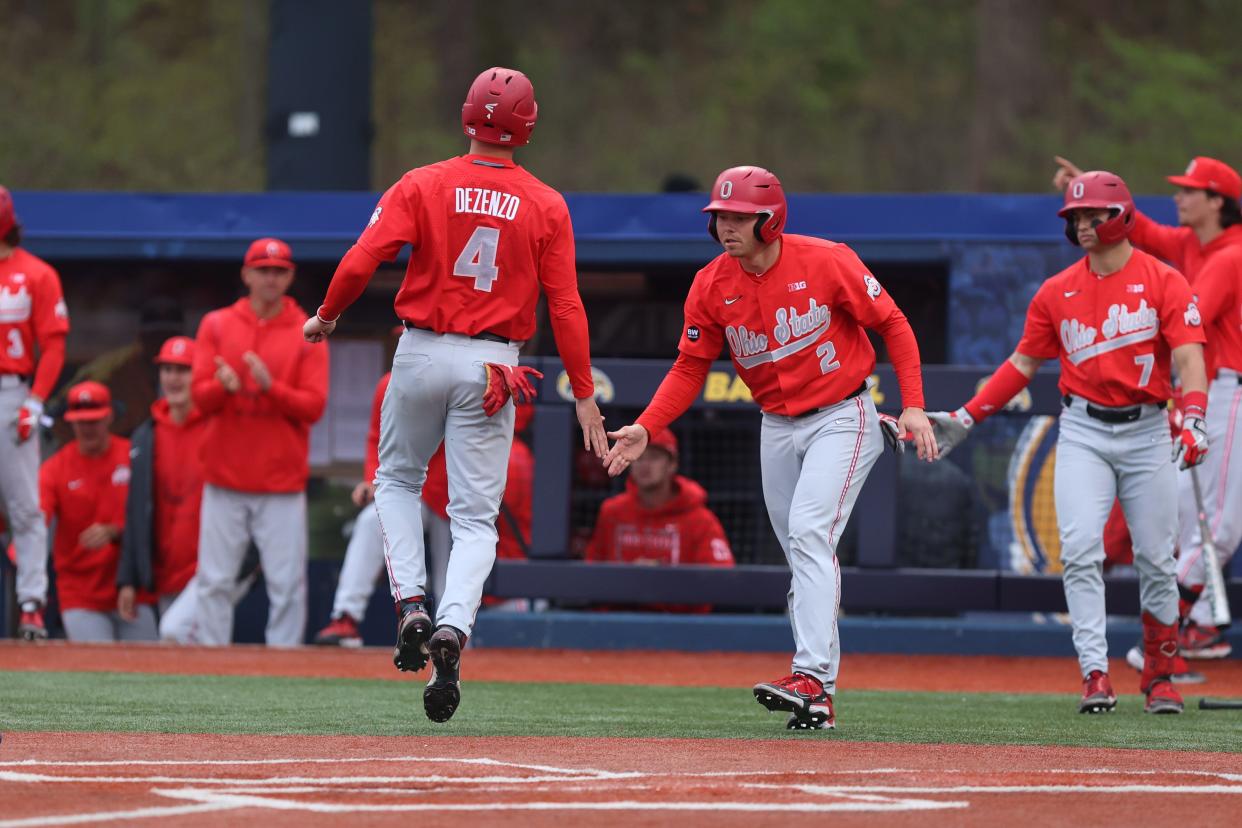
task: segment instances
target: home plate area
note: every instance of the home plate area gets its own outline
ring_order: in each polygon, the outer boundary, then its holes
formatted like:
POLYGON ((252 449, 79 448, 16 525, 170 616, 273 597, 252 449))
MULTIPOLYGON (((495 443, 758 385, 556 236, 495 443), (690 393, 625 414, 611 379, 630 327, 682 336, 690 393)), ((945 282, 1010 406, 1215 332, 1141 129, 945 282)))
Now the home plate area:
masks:
MULTIPOLYGON (((794 814, 831 814, 851 824, 922 824, 940 810, 956 824, 1056 824, 1060 819, 1111 824, 1124 814, 1155 818, 1195 812, 1197 825, 1209 824, 1242 806, 1242 777, 1234 755, 1034 748, 724 741, 587 739, 497 739, 489 752, 486 739, 366 739, 378 751, 366 756, 356 743, 337 753, 279 755, 271 752, 290 737, 196 737, 207 741, 196 751, 193 736, 152 738, 183 743, 182 758, 20 759, 0 762, 0 827, 120 823, 144 819, 190 825, 231 824, 251 817, 272 825, 337 822, 343 814, 376 825, 434 813, 438 824, 467 824, 483 817, 508 823, 543 824, 586 818, 593 825, 651 824, 674 819, 725 825, 780 824, 794 814)), ((303 742, 338 741, 304 736, 303 742)))

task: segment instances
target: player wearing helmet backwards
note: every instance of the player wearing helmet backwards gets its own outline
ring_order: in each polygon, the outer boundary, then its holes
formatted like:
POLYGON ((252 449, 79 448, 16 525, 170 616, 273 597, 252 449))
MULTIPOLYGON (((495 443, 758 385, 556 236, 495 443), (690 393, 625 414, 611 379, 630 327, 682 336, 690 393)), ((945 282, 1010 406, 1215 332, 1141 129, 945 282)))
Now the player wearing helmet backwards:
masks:
POLYGON ((837 623, 840 574, 835 549, 861 488, 882 447, 880 421, 865 382, 875 366, 875 354, 863 328, 874 328, 884 337, 898 378, 904 406, 899 427, 912 435, 921 458, 933 459, 937 451, 930 424, 925 417, 918 346, 907 319, 853 251, 843 244, 785 233, 787 203, 779 179, 768 170, 744 165, 723 171, 713 187, 708 230, 725 251, 696 274, 685 304, 685 321, 676 362, 637 422, 608 435, 617 440, 604 462, 616 477, 642 454, 650 439, 683 413, 698 395, 712 363, 726 343, 736 369, 763 410, 760 459, 763 491, 768 513, 793 575, 788 603, 796 649, 790 676, 754 686, 755 698, 768 709, 791 712, 787 727, 811 729, 835 727, 833 701, 840 657, 837 623))
POLYGON ((1185 422, 1172 454, 1184 468, 1201 463, 1208 449, 1204 421, 1207 402, 1201 319, 1187 282, 1181 274, 1126 241, 1135 219, 1135 205, 1123 180, 1111 173, 1093 170, 1070 180, 1059 215, 1065 219, 1068 240, 1088 251, 1083 259, 1044 282, 1029 305, 1023 336, 1016 349, 974 397, 955 413, 932 412, 942 456, 963 440, 972 426, 999 410, 1024 387, 1044 360, 1060 358, 1063 404, 1057 448, 1054 492, 1060 535, 1064 587, 1083 679, 1080 713, 1111 711, 1117 702, 1107 671, 1102 533, 1114 499, 1119 499, 1131 530, 1142 605, 1144 665, 1140 680, 1147 713, 1181 713, 1184 703, 1170 680, 1177 651, 1178 594, 1173 553, 1178 529, 1177 473, 1171 458, 1165 405, 1170 396, 1170 354, 1183 381, 1185 422))
POLYGON ((460 702, 459 661, 496 556, 496 522, 506 481, 515 413, 510 397, 526 398, 535 392, 518 360, 519 347, 533 335, 540 286, 546 295, 553 334, 572 387, 585 446, 602 458, 608 446, 594 395, 587 320, 578 291, 572 226, 564 197, 513 162, 513 149, 528 143, 538 112, 532 83, 521 72, 497 67, 481 73, 471 85, 462 109, 462 129, 471 142, 468 154, 410 171, 384 194, 359 239, 340 262, 319 312, 305 322, 304 337, 315 342, 332 333, 342 312, 360 296, 380 262, 393 260, 407 243, 412 248, 406 274, 394 304, 404 327, 382 404, 375 498, 391 587, 399 619, 395 664, 401 670, 420 670, 430 657, 434 671, 424 691, 424 710, 432 721, 448 721, 460 702), (427 578, 420 499, 429 461, 442 441, 445 447, 452 547, 444 591, 435 610, 435 633, 425 601, 427 578))

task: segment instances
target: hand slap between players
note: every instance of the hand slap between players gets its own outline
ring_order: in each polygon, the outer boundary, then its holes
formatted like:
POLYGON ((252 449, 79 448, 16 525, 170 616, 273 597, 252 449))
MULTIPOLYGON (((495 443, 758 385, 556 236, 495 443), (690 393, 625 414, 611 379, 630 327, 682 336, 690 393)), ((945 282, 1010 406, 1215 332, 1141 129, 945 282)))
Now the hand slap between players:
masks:
POLYGON ((604 419, 593 396, 575 401, 577 417, 584 436, 584 447, 603 461, 608 451, 608 443, 603 424, 604 419))
POLYGON ((527 366, 512 366, 496 363, 485 363, 486 384, 482 404, 485 413, 489 418, 502 409, 511 397, 517 402, 524 403, 532 402, 538 394, 530 380, 531 376, 542 380, 543 374, 535 369, 527 366))
POLYGON ((627 425, 615 432, 610 432, 606 435, 616 441, 603 459, 603 463, 611 477, 616 477, 644 453, 648 444, 649 434, 644 426, 636 425, 627 425))
POLYGON ((916 447, 919 459, 930 462, 940 458, 940 451, 932 425, 924 411, 918 408, 905 408, 898 420, 902 438, 908 435, 916 447))

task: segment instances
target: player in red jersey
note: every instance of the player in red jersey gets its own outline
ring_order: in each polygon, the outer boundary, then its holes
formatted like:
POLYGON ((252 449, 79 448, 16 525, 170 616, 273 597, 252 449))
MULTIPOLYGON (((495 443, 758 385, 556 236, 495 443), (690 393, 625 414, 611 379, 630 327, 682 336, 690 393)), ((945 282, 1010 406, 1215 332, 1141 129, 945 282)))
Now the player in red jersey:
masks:
POLYGON ((405 324, 383 405, 376 495, 391 588, 399 612, 397 667, 420 670, 430 656, 435 670, 424 692, 425 713, 434 721, 448 721, 459 703, 459 652, 472 628, 485 581, 496 557, 496 521, 505 485, 514 414, 509 395, 534 393, 517 359, 520 346, 535 333, 535 310, 541 286, 546 296, 553 333, 572 386, 585 445, 603 457, 608 445, 594 396, 587 321, 578 291, 572 226, 564 197, 513 162, 514 149, 527 143, 538 114, 532 83, 521 72, 498 67, 484 71, 472 84, 462 110, 462 129, 471 141, 468 154, 410 171, 384 194, 359 239, 340 262, 321 308, 304 326, 305 338, 315 342, 332 333, 342 312, 360 295, 380 262, 393 260, 407 243, 412 247, 406 275, 395 301, 396 314, 405 324), (427 574, 419 499, 429 460, 442 440, 446 448, 453 552, 433 634, 425 601, 427 574))
MULTIPOLYGON (((1174 195, 1179 227, 1163 226, 1137 211, 1128 236, 1131 243, 1177 267, 1198 294, 1200 275, 1215 258, 1237 256, 1242 249, 1242 177, 1229 165, 1215 158, 1200 156, 1192 159, 1183 173, 1166 178, 1179 189, 1174 195)), ((1206 425, 1210 441, 1218 448, 1198 473, 1204 497, 1204 512, 1226 562, 1242 536, 1242 524, 1231 516, 1237 509, 1228 509, 1230 482, 1242 477, 1242 441, 1230 438, 1238 429, 1236 365, 1220 361, 1216 341, 1231 325, 1213 326, 1211 318, 1203 317, 1208 340, 1205 352, 1210 397, 1220 402, 1210 406, 1206 425)), ((1228 655, 1232 647, 1214 624, 1206 601, 1201 600, 1205 575, 1192 472, 1179 475, 1180 522, 1178 576, 1183 626, 1178 639, 1184 656, 1195 658, 1218 658, 1228 655)), ((1058 168, 1052 182, 1060 189, 1080 171, 1071 161, 1057 157, 1058 168)), ((1141 648, 1134 648, 1126 657, 1133 666, 1141 667, 1141 648)), ((1115 518, 1109 518, 1109 534, 1120 534, 1115 518)))
POLYGON ((899 427, 911 436, 922 459, 933 459, 938 454, 931 426, 924 414, 918 345, 906 318, 856 254, 843 244, 783 232, 787 215, 785 194, 777 177, 763 168, 744 166, 722 171, 713 188, 708 229, 725 251, 697 273, 687 298, 678 358, 652 400, 636 422, 608 435, 616 440, 605 461, 611 476, 619 474, 643 453, 650 438, 682 414, 698 396, 711 365, 726 344, 735 367, 763 411, 760 460, 765 504, 793 575, 788 605, 796 648, 790 676, 754 686, 755 697, 768 709, 790 711, 789 728, 832 728, 835 723, 833 703, 840 656, 838 632, 839 570, 835 549, 858 494, 883 445, 879 419, 866 384, 876 359, 864 328, 880 331, 890 352, 904 405, 899 427))
POLYGON ((1108 674, 1103 578, 1103 529, 1114 500, 1120 499, 1133 539, 1135 566, 1139 574, 1145 661, 1140 683, 1149 713, 1180 713, 1184 703, 1171 681, 1177 653, 1177 590, 1173 564, 1177 525, 1176 471, 1172 461, 1165 405, 1171 393, 1170 362, 1175 362, 1183 382, 1186 419, 1173 451, 1185 467, 1200 463, 1208 450, 1204 419, 1207 401, 1200 314, 1183 275, 1134 247, 1125 239, 1135 220, 1134 203, 1123 180, 1109 172, 1088 172, 1070 181, 1059 215, 1066 219, 1066 237, 1087 251, 1086 257, 1043 283, 1030 304, 1022 341, 973 399, 953 413, 932 413, 943 454, 947 454, 977 422, 1002 409, 1029 381, 1043 361, 1059 358, 1063 399, 1054 490, 1060 536, 1064 587, 1083 679, 1080 713, 1111 711, 1117 702, 1108 674))
POLYGON ((0 185, 0 497, 12 528, 17 564, 17 599, 21 608, 19 636, 28 640, 47 638, 42 612, 47 599, 47 530, 39 505, 39 424, 43 414, 43 405, 63 368, 69 321, 58 275, 53 268, 21 247, 22 232, 9 191, 0 185))

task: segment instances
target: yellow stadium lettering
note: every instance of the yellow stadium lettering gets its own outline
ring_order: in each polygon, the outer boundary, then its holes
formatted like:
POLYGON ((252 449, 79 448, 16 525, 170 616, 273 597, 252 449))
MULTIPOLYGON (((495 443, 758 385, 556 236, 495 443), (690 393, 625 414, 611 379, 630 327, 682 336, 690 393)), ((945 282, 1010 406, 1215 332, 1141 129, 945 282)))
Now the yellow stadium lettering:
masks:
POLYGON ((714 371, 709 373, 704 387, 703 398, 705 402, 720 402, 725 400, 729 390, 729 382, 730 376, 728 373, 714 371))

